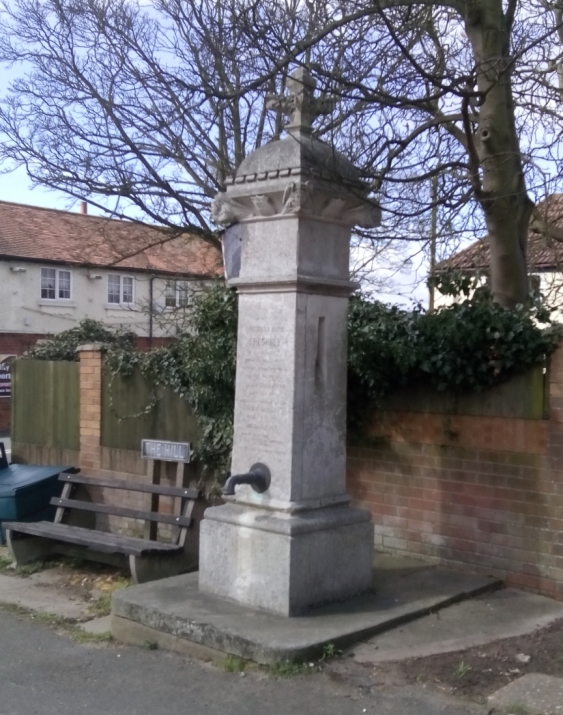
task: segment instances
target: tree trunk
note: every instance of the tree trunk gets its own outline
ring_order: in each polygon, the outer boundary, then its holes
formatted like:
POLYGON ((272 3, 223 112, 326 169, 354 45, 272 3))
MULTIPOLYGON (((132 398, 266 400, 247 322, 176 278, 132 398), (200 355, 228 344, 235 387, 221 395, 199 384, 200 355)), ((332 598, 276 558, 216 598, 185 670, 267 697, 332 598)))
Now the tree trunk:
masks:
POLYGON ((519 140, 516 131, 514 105, 511 84, 510 51, 510 26, 502 8, 502 0, 466 0, 465 28, 473 50, 476 67, 476 84, 482 98, 479 113, 478 132, 467 140, 474 141, 474 147, 479 166, 476 170, 481 175, 481 185, 477 197, 483 208, 490 241, 490 267, 492 292, 495 300, 508 308, 525 301, 528 295, 528 283, 526 257, 528 228, 533 205, 527 194, 521 159, 519 140))

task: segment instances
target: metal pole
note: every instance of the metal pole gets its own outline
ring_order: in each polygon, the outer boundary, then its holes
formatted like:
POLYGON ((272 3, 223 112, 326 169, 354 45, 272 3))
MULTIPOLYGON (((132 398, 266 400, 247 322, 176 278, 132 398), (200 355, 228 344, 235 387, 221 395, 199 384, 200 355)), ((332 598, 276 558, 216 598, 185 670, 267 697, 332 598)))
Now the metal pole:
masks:
POLYGON ((430 247, 430 263, 429 276, 430 280, 429 295, 429 311, 433 311, 435 306, 435 287, 433 281, 435 271, 436 259, 437 222, 438 218, 437 200, 438 198, 438 175, 432 177, 431 182, 431 199, 432 203, 431 218, 430 247))

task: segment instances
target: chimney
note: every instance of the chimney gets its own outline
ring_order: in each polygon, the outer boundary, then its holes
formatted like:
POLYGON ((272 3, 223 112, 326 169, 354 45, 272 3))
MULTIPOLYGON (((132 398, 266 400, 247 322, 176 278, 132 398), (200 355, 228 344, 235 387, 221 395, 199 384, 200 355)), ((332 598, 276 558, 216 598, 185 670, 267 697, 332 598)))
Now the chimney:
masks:
POLYGON ((87 202, 85 201, 81 201, 79 209, 79 213, 83 214, 87 214, 87 202))

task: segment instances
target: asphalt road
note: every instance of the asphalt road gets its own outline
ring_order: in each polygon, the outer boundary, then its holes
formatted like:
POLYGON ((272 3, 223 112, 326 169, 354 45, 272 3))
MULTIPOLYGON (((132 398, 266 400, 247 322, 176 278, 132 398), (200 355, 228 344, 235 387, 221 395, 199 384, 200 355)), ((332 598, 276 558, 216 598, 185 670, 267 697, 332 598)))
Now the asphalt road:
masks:
POLYGON ((114 645, 104 646, 80 645, 40 623, 0 611, 0 715, 151 715, 351 715, 366 713, 385 715, 484 715, 488 710, 466 704, 457 704, 445 697, 427 692, 422 687, 394 689, 369 687, 360 683, 334 682, 324 674, 279 679, 259 673, 250 673, 245 676, 225 672, 220 668, 162 651, 114 645))

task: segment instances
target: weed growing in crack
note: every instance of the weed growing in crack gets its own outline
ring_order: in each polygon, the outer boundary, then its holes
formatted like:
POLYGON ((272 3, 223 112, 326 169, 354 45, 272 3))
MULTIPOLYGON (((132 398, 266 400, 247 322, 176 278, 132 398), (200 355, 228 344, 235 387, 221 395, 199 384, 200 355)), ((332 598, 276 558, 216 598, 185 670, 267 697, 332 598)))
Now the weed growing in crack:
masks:
POLYGON ((466 663, 462 660, 456 667, 454 670, 453 675, 455 679, 461 679, 472 669, 471 666, 466 663))

